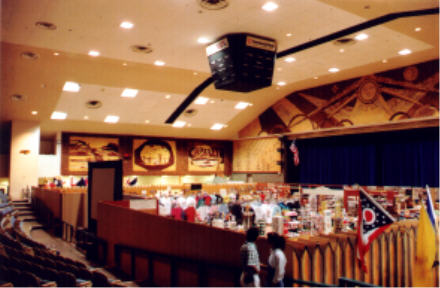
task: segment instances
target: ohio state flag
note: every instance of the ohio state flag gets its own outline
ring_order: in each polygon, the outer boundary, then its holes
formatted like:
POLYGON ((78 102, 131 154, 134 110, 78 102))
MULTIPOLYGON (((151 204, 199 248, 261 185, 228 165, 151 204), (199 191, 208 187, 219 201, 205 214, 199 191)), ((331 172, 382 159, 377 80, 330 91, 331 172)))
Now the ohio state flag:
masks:
POLYGON ((386 228, 396 220, 378 203, 364 190, 360 188, 359 194, 358 220, 357 243, 357 256, 358 262, 363 271, 368 272, 364 261, 364 256, 368 251, 373 240, 379 236, 386 228))

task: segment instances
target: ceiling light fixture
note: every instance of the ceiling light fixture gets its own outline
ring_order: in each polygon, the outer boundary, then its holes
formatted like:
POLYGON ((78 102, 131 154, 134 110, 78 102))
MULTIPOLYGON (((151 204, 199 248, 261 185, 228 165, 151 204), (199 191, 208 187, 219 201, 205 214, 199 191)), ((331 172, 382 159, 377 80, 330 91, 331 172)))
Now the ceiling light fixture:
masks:
POLYGON ((320 78, 316 76, 312 78, 316 80, 320 78))
POLYGON ((212 125, 210 129, 213 130, 221 130, 224 126, 225 128, 225 125, 220 123, 216 123, 212 125))
POLYGON ((199 44, 206 44, 212 41, 206 37, 201 36, 201 37, 198 38, 197 41, 199 44))
POLYGON ((416 32, 419 32, 423 29, 421 27, 417 27, 414 29, 416 32))
POLYGON ((145 123, 148 124, 150 123, 150 120, 145 120, 145 123))
POLYGON ((240 110, 242 110, 246 109, 249 105, 250 107, 250 103, 246 102, 240 102, 236 104, 234 108, 240 110))
POLYGON ((80 88, 80 85, 78 83, 69 81, 66 81, 63 87, 63 91, 70 92, 79 92, 80 88))
POLYGON ((159 66, 164 66, 165 64, 165 62, 160 60, 156 60, 154 63, 154 65, 159 66))
POLYGON ((116 123, 118 122, 120 117, 118 116, 112 115, 108 115, 104 120, 104 122, 109 123, 116 123))
POLYGON ((333 68, 329 68, 328 71, 332 73, 335 73, 340 71, 340 69, 335 67, 331 67, 333 68))
POLYGON ((62 120, 66 119, 67 115, 68 114, 64 112, 54 111, 51 116, 51 119, 56 120, 62 120))
POLYGON ((208 103, 209 102, 209 98, 201 96, 199 96, 199 98, 198 96, 194 102, 194 104, 200 105, 204 105, 208 103))
POLYGON ((275 10, 279 7, 277 3, 270 1, 268 2, 267 2, 261 7, 264 11, 269 12, 273 12, 275 10))
POLYGON ((178 120, 180 121, 175 121, 172 125, 172 127, 179 128, 183 128, 186 124, 186 122, 184 121, 182 121, 178 120))
POLYGON ((55 56, 59 56, 61 54, 58 52, 54 52, 53 55, 55 56))
POLYGON ((342 49, 339 49, 340 54, 341 53, 344 53, 345 51, 345 50, 341 48, 342 49))
POLYGON ((127 66, 127 63, 125 62, 121 65, 126 66, 127 66))
POLYGON ((123 21, 120 25, 121 28, 126 29, 132 29, 134 26, 135 25, 131 22, 127 21, 123 21))
POLYGON ((214 104, 215 102, 215 100, 210 100, 209 103, 214 104))
POLYGON ((399 51, 398 54, 403 55, 407 55, 412 53, 413 52, 409 49, 403 49, 399 51))
POLYGON ((389 61, 387 59, 383 59, 382 62, 383 63, 387 63, 389 61))
POLYGON ((122 93, 121 96, 121 97, 132 98, 136 97, 136 96, 138 92, 138 90, 137 89, 125 88, 122 93))
POLYGON ((88 120, 89 118, 87 115, 83 117, 85 119, 83 120, 88 120))
POLYGON ((292 35, 292 33, 288 33, 287 32, 286 37, 291 37, 292 35))
POLYGON ((31 114, 33 115, 37 115, 38 113, 38 111, 32 111, 31 114))
POLYGON ((285 86, 286 84, 286 82, 284 81, 281 81, 277 82, 277 85, 280 86, 285 86))
POLYGON ((359 34, 356 36, 354 38, 359 41, 365 40, 369 38, 369 35, 364 33, 360 33, 362 34, 359 34))
POLYGON ((170 99, 171 97, 171 95, 167 94, 166 96, 165 94, 165 99, 170 99))
POLYGON ((96 50, 90 50, 88 53, 89 56, 94 57, 98 57, 100 54, 100 52, 96 50))
POLYGON ((294 62, 297 60, 293 57, 287 57, 285 60, 285 62, 290 63, 294 62))

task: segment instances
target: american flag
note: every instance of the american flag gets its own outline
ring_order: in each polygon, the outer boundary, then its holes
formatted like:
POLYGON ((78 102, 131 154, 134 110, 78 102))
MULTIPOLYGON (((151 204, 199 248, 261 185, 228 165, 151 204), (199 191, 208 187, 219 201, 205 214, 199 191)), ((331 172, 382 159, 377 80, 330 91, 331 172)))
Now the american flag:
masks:
POLYGON ((296 166, 298 166, 300 162, 299 156, 299 152, 297 146, 295 144, 295 140, 293 140, 289 148, 293 154, 294 158, 293 156, 294 164, 296 166))
POLYGON ((368 251, 373 240, 379 236, 386 228, 396 220, 378 203, 365 191, 360 187, 359 196, 360 201, 359 206, 357 240, 357 257, 361 266, 362 270, 367 271, 364 261, 364 256, 368 251))

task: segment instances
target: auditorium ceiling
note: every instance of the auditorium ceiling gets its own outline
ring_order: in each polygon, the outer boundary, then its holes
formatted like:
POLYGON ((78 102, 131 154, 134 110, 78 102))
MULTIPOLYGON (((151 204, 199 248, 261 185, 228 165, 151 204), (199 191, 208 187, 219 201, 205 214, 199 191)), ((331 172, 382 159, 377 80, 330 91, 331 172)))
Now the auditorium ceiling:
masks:
POLYGON ((438 7, 438 1, 430 0, 369 1, 359 0, 275 0, 279 8, 268 13, 261 7, 268 1, 148 0, 93 0, 58 1, 52 0, 2 0, 1 91, 1 121, 19 120, 40 121, 42 136, 49 136, 59 131, 225 139, 235 139, 240 130, 281 99, 294 92, 439 58, 438 15, 403 18, 350 35, 353 39, 363 33, 367 35, 367 39, 352 41, 344 46, 329 42, 276 60, 272 86, 249 93, 242 93, 217 90, 211 85, 200 94, 208 100, 206 104, 191 104, 192 113, 184 113, 177 120, 187 123, 182 129, 163 123, 194 88, 211 75, 205 50, 206 44, 225 34, 235 32, 247 32, 275 39, 281 51, 389 13, 438 7), (81 89, 77 92, 63 92, 66 82, 76 82, 81 89), (136 97, 120 97, 125 88, 138 90, 136 97), (66 113, 64 121, 51 119, 54 111, 66 113), (109 115, 119 117, 117 123, 105 123, 104 119, 109 115), (233 108, 240 102, 251 103, 244 109, 233 108), (225 124, 221 130, 209 129, 216 123, 225 124), (412 53, 404 55, 398 53, 407 48, 412 53), (329 72, 330 68, 338 68, 338 72, 329 72))

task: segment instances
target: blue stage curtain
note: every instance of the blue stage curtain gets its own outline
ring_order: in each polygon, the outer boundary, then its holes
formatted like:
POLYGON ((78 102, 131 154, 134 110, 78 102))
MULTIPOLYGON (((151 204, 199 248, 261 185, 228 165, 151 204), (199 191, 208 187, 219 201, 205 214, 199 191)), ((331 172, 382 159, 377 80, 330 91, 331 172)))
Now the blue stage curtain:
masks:
MULTIPOLYGON (((294 166, 291 152, 287 150, 286 182, 295 183, 334 184, 386 185, 393 186, 423 186, 427 184, 434 187, 439 187, 439 128, 424 128, 411 130, 328 137, 305 139, 300 139, 296 141, 300 157, 300 166, 294 166)), ((288 148, 290 144, 288 140, 286 144, 288 148)))

